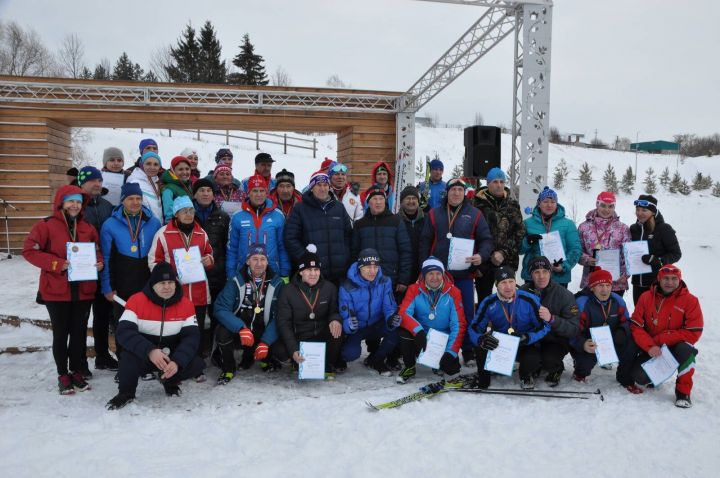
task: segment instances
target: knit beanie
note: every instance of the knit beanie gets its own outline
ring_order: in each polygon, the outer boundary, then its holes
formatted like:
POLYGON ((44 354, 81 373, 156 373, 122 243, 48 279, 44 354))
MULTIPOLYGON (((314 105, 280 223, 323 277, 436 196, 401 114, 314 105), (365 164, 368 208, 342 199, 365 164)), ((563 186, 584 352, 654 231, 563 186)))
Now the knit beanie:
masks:
POLYGON ((294 188, 295 184, 294 174, 286 169, 282 169, 280 172, 276 173, 275 177, 277 186, 278 185, 283 182, 290 183, 294 188))
POLYGON ((367 248, 360 251, 357 262, 359 268, 369 265, 380 265, 380 258, 378 253, 376 249, 371 248, 367 248))
POLYGON ((156 264, 150 276, 149 280, 149 284, 152 288, 156 284, 163 281, 167 281, 171 280, 177 282, 177 277, 175 272, 172 267, 169 263, 163 261, 156 264))
POLYGON ((317 247, 313 244, 309 244, 306 248, 306 250, 301 258, 300 262, 298 266, 298 271, 302 271, 309 268, 320 268, 321 266, 320 260, 317 251, 317 247))
POLYGON ((105 166, 110 159, 116 158, 120 158, 124 160, 124 156, 123 151, 116 147, 109 147, 104 150, 103 155, 103 166, 105 166))
POLYGON ((610 272, 606 270, 602 269, 597 269, 589 275, 588 286, 591 288, 595 287, 595 286, 603 283, 612 284, 612 276, 610 272))
POLYGON ((506 266, 500 266, 495 272, 494 276, 494 280, 496 285, 505 280, 510 279, 515 279, 515 270, 510 267, 506 266))
POLYGON ((556 202, 558 201, 558 197, 556 192, 548 186, 545 186, 543 190, 540 193, 537 200, 538 205, 540 203, 544 200, 549 198, 554 200, 556 202))
POLYGON ((141 140, 139 144, 139 150, 140 154, 143 154, 144 149, 148 146, 153 145, 157 147, 159 147, 158 146, 155 140, 150 138, 146 138, 146 139, 141 140))
POLYGON ((194 209, 194 206, 189 196, 180 196, 174 199, 173 206, 173 216, 183 209, 189 208, 194 209))
POLYGON ((208 187, 212 189, 214 189, 213 184, 209 179, 205 178, 200 178, 193 184, 192 191, 194 196, 197 193, 200 188, 204 187, 208 187))
POLYGON ((634 201, 634 205, 637 207, 641 207, 652 211, 654 216, 657 216, 658 212, 657 203, 658 205, 658 200, 654 196, 650 195, 640 195, 637 200, 634 201))
POLYGON ((88 181, 98 179, 102 181, 103 177, 101 172, 97 168, 90 166, 84 166, 79 172, 77 178, 78 185, 81 186, 88 181))
POLYGON ((536 270, 543 269, 550 271, 552 271, 552 267, 550 261, 546 257, 542 256, 538 256, 530 260, 529 266, 529 270, 531 274, 536 270))
POLYGON ((120 200, 121 204, 127 197, 134 196, 138 196, 142 197, 142 191, 138 183, 126 183, 121 187, 120 200))
POLYGON ((408 185, 401 191, 400 198, 401 203, 405 198, 409 196, 413 196, 420 200, 420 195, 418 190, 416 186, 408 185))
POLYGON ((178 164, 185 162, 188 166, 191 166, 189 160, 184 156, 176 156, 172 159, 171 164, 171 169, 174 170, 178 164))
POLYGON ((141 157, 140 162, 141 167, 145 161, 149 158, 156 158, 162 167, 162 162, 160 157, 157 153, 149 151, 149 152, 144 153, 141 157))
POLYGON ((229 156, 232 160, 233 156, 233 155, 230 149, 226 148, 222 148, 217 151, 217 152, 215 156, 215 163, 219 163, 221 158, 225 156, 229 156))
POLYGON ((432 271, 438 271, 444 274, 445 270, 443 263, 437 258, 433 256, 429 256, 423 263, 421 269, 423 277, 428 273, 432 271))
POLYGON ((487 183, 497 180, 500 180, 506 183, 507 179, 505 172, 499 167, 494 167, 489 170, 486 177, 487 183))

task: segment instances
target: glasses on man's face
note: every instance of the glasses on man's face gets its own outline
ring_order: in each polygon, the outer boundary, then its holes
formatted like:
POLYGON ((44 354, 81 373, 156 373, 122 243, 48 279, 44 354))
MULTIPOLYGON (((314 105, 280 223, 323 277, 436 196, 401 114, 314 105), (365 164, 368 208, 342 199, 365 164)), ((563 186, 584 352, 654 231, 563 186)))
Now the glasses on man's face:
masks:
POLYGON ((346 165, 342 164, 335 164, 331 169, 332 172, 337 173, 347 173, 348 169, 346 165))

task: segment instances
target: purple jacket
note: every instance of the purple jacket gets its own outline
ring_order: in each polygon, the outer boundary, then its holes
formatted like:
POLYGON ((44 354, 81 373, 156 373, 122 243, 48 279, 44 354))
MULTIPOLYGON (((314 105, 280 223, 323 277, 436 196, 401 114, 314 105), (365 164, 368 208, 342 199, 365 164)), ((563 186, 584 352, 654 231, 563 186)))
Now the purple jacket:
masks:
MULTIPOLYGON (((622 244, 631 241, 629 226, 621 222, 615 212, 610 219, 602 219, 597 213, 597 208, 587 212, 586 221, 578 226, 578 231, 582 247, 582 255, 578 263, 583 266, 583 274, 580 286, 582 288, 587 286, 592 267, 588 265, 588 261, 593 258, 593 251, 598 244, 603 249, 620 249, 620 264, 621 274, 625 277, 626 271, 622 249, 622 244)), ((627 277, 619 281, 614 281, 612 291, 623 291, 628 289, 627 277)))

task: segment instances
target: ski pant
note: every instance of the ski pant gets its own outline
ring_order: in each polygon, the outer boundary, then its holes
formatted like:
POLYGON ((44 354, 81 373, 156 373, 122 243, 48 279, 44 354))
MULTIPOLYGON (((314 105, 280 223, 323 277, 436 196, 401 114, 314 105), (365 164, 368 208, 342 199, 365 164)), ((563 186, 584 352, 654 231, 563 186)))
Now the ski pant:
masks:
MULTIPOLYGON (((475 288, 477 293, 478 301, 478 305, 482 302, 484 298, 491 294, 495 285, 494 279, 494 275, 497 268, 491 265, 488 270, 484 272, 482 276, 475 278, 475 288)), ((466 317, 466 321, 470 322, 471 318, 466 317)))
MULTIPOLYGON (((339 361, 343 337, 342 333, 339 338, 334 338, 330 332, 329 327, 325 327, 325 331, 315 336, 307 337, 297 337, 297 341, 310 342, 325 342, 326 346, 326 353, 325 362, 326 372, 334 372, 334 365, 339 361)), ((292 354, 296 351, 288 351, 281 339, 276 341, 271 348, 271 354, 277 359, 282 362, 286 362, 292 359, 292 354)))
POLYGON ((645 292, 649 290, 650 290, 650 286, 644 287, 646 286, 634 285, 633 283, 633 301, 634 305, 637 305, 637 303, 641 295, 645 292))
POLYGON ((87 369, 86 349, 87 331, 87 325, 92 301, 87 300, 70 302, 46 301, 45 303, 52 325, 53 339, 52 350, 58 374, 63 375, 68 374, 68 359, 71 372, 81 372, 87 369))
POLYGON ((201 306, 195 306, 195 313, 200 333, 201 338, 197 353, 198 357, 203 357, 203 345, 205 342, 205 338, 207 334, 205 330, 205 324, 207 305, 201 306))
MULTIPOLYGON (((519 375, 521 379, 528 378, 539 370, 541 366, 541 354, 539 346, 536 344, 526 346, 519 346, 516 359, 519 363, 519 375)), ((478 363, 478 374, 481 382, 489 386, 491 373, 484 369, 484 365, 487 358, 487 350, 477 347, 475 351, 478 363)))
POLYGON ((388 330, 385 321, 382 319, 369 326, 358 330, 354 333, 346 336, 346 340, 342 347, 341 354, 343 361, 350 362, 356 360, 361 356, 361 344, 363 340, 367 341, 372 340, 381 341, 379 346, 376 351, 372 352, 377 360, 384 360, 393 350, 397 344, 398 340, 397 330, 388 330))
MULTIPOLYGON (((454 285, 460 290, 466 323, 467 322, 471 321, 474 316, 474 300, 475 290, 473 278, 468 278, 466 279, 456 279, 454 285)), ((470 340, 470 336, 467 332, 463 339, 462 348, 462 352, 465 363, 474 358, 474 347, 470 340)))
MULTIPOLYGON (((693 385, 693 378, 695 367, 696 358, 698 351, 690 344, 686 342, 681 342, 672 346, 668 347, 671 352, 679 364, 676 382, 676 391, 686 395, 690 395, 693 385)), ((637 355, 633 364, 632 373, 635 382, 642 385, 649 385, 651 381, 640 365, 651 358, 647 353, 643 352, 637 355)))
POLYGON ((549 373, 560 372, 564 370, 563 360, 570 350, 569 344, 566 339, 562 339, 550 340, 544 339, 539 342, 541 355, 541 367, 549 373))
MULTIPOLYGON (((107 357, 109 354, 109 329, 112 313, 113 315, 113 305, 105 297, 102 293, 98 292, 92 303, 93 323, 93 334, 96 357, 107 357)), ((101 289, 98 283, 98 291, 101 289)))
MULTIPOLYGON (((147 357, 141 358, 126 350, 123 350, 121 360, 119 360, 119 392, 135 396, 137 386, 139 377, 148 373, 160 371, 147 357)), ((166 381, 169 383, 176 383, 199 375, 203 372, 205 365, 204 361, 196 355, 186 367, 179 367, 177 373, 166 381)))
MULTIPOLYGON (((633 361, 638 352, 638 349, 631 337, 628 336, 629 333, 622 329, 616 329, 613 334, 613 340, 616 353, 618 355, 619 363, 616 373, 616 378, 619 383, 624 386, 630 385, 634 383, 632 376, 633 361)), ((595 353, 588 353, 583 350, 574 353, 575 369, 573 373, 579 377, 586 377, 590 375, 592 370, 597 363, 597 357, 595 353)))
MULTIPOLYGON (((420 354, 421 350, 418 349, 415 340, 415 336, 410 332, 405 329, 400 328, 398 334, 404 365, 406 367, 412 367, 416 365, 417 356, 420 354)), ((440 368, 445 372, 452 376, 460 370, 459 358, 456 357, 450 365, 445 369, 441 366, 440 368)), ((474 357, 474 350, 471 355, 474 357)))
POLYGON ((253 330, 254 340, 254 344, 248 347, 242 346, 239 334, 232 332, 219 323, 214 334, 217 347, 221 357, 223 373, 230 372, 234 374, 237 369, 237 365, 234 353, 235 350, 243 350, 243 354, 248 354, 253 355, 255 350, 261 339, 261 334, 253 330))

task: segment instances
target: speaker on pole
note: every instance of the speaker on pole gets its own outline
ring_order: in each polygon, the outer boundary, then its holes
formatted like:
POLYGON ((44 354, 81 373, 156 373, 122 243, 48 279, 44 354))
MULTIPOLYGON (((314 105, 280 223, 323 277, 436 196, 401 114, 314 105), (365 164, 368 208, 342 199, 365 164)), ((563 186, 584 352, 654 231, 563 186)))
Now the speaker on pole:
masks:
POLYGON ((501 131, 499 127, 476 125, 464 129, 464 142, 465 148, 464 171, 466 176, 485 178, 490 169, 501 166, 501 131))

